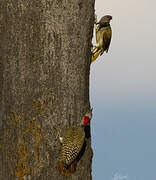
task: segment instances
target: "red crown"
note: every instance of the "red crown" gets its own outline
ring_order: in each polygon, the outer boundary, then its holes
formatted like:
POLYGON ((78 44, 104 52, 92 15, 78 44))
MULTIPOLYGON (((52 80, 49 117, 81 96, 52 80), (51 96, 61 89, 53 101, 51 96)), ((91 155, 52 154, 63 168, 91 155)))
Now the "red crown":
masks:
POLYGON ((83 121, 84 125, 86 125, 90 122, 90 118, 87 116, 84 117, 84 123, 83 121))

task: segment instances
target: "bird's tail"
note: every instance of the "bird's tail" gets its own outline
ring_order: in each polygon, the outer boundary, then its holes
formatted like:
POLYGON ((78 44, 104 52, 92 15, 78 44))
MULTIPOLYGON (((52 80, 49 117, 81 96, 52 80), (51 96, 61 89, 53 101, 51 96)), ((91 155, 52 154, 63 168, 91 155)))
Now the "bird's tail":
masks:
POLYGON ((61 174, 65 176, 69 176, 67 175, 74 173, 76 170, 76 162, 75 161, 68 166, 66 165, 61 161, 60 161, 58 166, 58 170, 60 173, 61 174))
POLYGON ((91 63, 95 61, 99 55, 100 53, 100 56, 102 52, 103 54, 103 49, 101 49, 103 48, 99 49, 96 47, 95 47, 92 52, 91 61, 91 63))

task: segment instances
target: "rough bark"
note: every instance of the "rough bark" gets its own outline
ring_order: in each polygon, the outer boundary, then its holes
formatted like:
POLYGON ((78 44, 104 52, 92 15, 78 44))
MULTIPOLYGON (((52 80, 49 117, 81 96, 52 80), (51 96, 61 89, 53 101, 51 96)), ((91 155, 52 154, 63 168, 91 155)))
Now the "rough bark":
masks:
MULTIPOLYGON (((90 108, 89 99, 89 88, 90 54, 94 15, 94 0, 13 0, 1 0, 0 5, 0 116, 2 124, 1 130, 0 149, 0 180, 12 180, 16 179, 25 180, 62 180, 67 178, 60 175, 57 170, 58 163, 60 156, 61 145, 56 135, 59 129, 63 132, 68 125, 78 125, 85 112, 90 108)), ((89 136, 84 154, 80 159, 78 163, 76 172, 66 179, 79 180, 86 180, 91 179, 91 162, 92 156, 91 143, 91 139, 89 136)))

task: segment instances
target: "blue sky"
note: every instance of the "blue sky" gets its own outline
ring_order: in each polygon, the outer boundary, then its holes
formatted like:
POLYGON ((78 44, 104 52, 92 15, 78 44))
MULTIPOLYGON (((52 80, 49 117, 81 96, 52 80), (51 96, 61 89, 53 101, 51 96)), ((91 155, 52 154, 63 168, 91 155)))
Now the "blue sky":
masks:
POLYGON ((156 5, 156 1, 152 0, 137 0, 139 1, 130 0, 110 1, 96 0, 96 4, 95 8, 98 19, 105 14, 109 14, 113 16, 113 19, 111 23, 113 32, 111 45, 108 53, 103 55, 91 65, 90 86, 90 95, 94 116, 92 122, 92 145, 94 153, 93 164, 93 180, 156 180, 156 106, 156 13, 155 9, 156 5))

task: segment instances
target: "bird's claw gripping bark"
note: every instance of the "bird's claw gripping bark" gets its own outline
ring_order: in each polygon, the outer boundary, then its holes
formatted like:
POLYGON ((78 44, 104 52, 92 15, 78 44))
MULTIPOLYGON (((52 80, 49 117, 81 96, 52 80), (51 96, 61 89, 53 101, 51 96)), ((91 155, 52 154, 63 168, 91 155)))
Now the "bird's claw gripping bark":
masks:
POLYGON ((95 13, 94 18, 94 23, 95 25, 98 21, 97 20, 97 15, 95 13))

